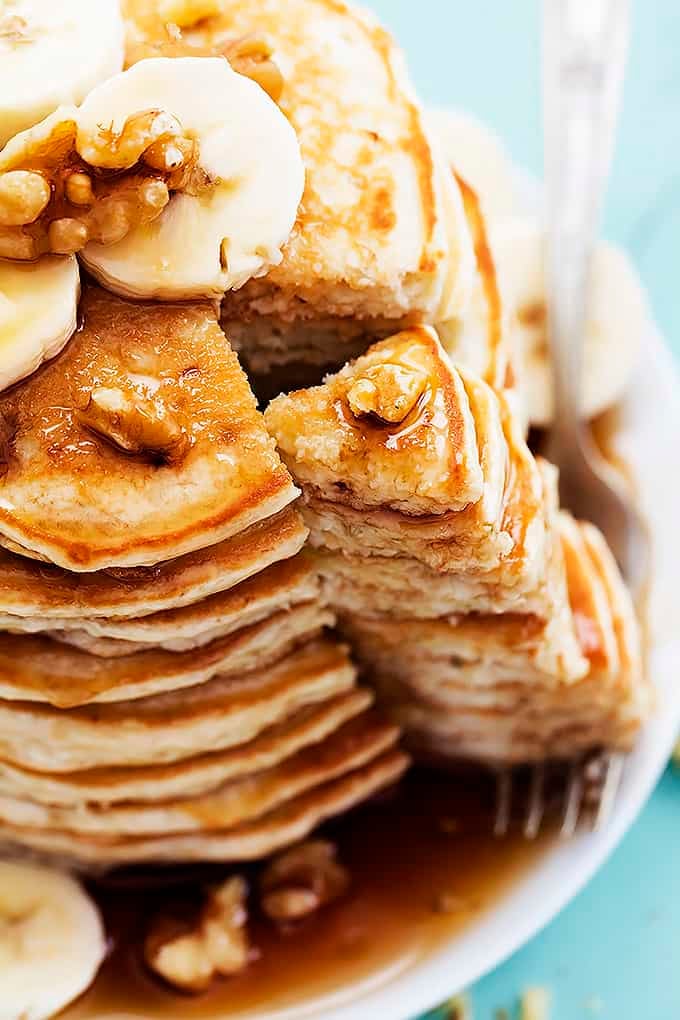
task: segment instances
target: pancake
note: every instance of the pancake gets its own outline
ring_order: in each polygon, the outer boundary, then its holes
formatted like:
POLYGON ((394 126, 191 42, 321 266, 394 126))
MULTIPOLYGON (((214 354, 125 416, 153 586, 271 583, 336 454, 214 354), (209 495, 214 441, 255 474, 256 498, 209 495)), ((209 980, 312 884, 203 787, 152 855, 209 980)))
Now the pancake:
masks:
POLYGON ((259 859, 302 839, 325 820, 345 812, 396 781, 403 773, 409 762, 407 754, 392 749, 357 770, 307 792, 256 820, 230 830, 215 830, 203 833, 121 839, 105 839, 79 835, 61 830, 13 826, 8 823, 0 824, 0 840, 8 851, 27 848, 84 868, 103 870, 116 865, 149 862, 213 861, 226 862, 259 859))
POLYGON ((318 743, 302 749, 270 769, 247 775, 200 796, 142 803, 129 802, 117 805, 99 805, 51 806, 0 795, 0 821, 35 828, 55 828, 77 833, 120 837, 168 834, 226 829, 250 821, 317 786, 330 781, 371 761, 394 745, 398 735, 396 727, 376 714, 364 712, 318 743))
POLYGON ((464 508, 480 499, 484 482, 477 446, 475 424, 462 378, 448 360, 431 328, 414 326, 374 345, 367 353, 326 379, 323 385, 276 398, 264 412, 268 429, 274 434, 283 457, 302 484, 319 497, 359 509, 370 508, 393 509, 410 515, 438 514, 464 508))
POLYGON ((126 302, 93 286, 87 286, 80 303, 81 326, 58 357, 0 396, 0 420, 3 440, 0 485, 0 534, 72 571, 155 564, 219 542, 284 508, 297 493, 272 444, 246 379, 208 304, 155 304, 126 302))
MULTIPOLYGON (((203 19, 184 33, 186 42, 221 53, 234 39, 254 34, 267 40, 285 83, 278 103, 296 131, 305 167, 306 185, 295 226, 283 250, 283 260, 265 276, 228 295, 224 302, 230 316, 242 322, 275 311, 286 319, 310 319, 325 315, 360 318, 384 316, 394 319, 409 314, 428 319, 441 304, 448 271, 453 264, 460 294, 449 296, 461 300, 472 268, 472 256, 459 194, 431 142, 407 76, 403 55, 385 31, 368 15, 338 0, 220 0, 220 14, 203 19), (447 192, 460 211, 460 229, 454 236, 448 228, 443 196, 447 192)), ((128 61, 136 59, 140 43, 153 42, 163 35, 157 0, 126 0, 124 11, 128 18, 128 61)), ((173 38, 171 52, 178 53, 178 42, 173 38)))
POLYGON ((259 733, 306 706, 352 689, 355 673, 344 647, 323 641, 308 644, 272 666, 236 677, 217 677, 186 690, 177 690, 136 700, 64 710, 33 702, 0 702, 0 758, 16 765, 44 772, 65 772, 109 766, 164 764, 210 751, 235 747, 254 739, 259 733))
MULTIPOLYGON (((91 704, 127 702, 202 684, 213 676, 234 677, 277 660, 297 645, 320 633, 323 627, 333 624, 334 616, 315 600, 276 613, 269 617, 201 647, 184 652, 176 652, 152 649, 114 658, 99 657, 41 636, 0 634, 0 698, 26 702, 47 703, 62 709, 91 704)), ((4 703, 0 702, 0 717, 4 703)))
POLYGON ((292 556, 303 547, 307 531, 296 508, 288 507, 276 515, 251 526, 241 533, 215 545, 151 567, 123 568, 74 574, 52 565, 36 563, 19 556, 0 551, 0 611, 5 615, 72 621, 98 617, 122 619, 142 616, 189 605, 231 588, 274 563, 292 556))
POLYGON ((0 629, 17 633, 47 633, 50 637, 75 645, 98 655, 116 656, 126 655, 153 647, 174 651, 184 651, 205 645, 302 602, 310 602, 319 597, 319 585, 309 558, 303 554, 275 564, 236 586, 179 609, 170 609, 131 619, 82 618, 70 620, 40 616, 34 617, 16 617, 0 613, 0 629))
POLYGON ((227 750, 203 753, 171 764, 115 768, 104 768, 62 773, 45 773, 22 768, 0 760, 0 792, 4 795, 50 805, 75 806, 93 803, 104 805, 132 801, 152 803, 172 798, 198 796, 245 775, 274 767, 290 755, 322 740, 340 726, 366 709, 372 701, 372 693, 366 689, 356 689, 301 709, 285 720, 265 730, 252 740, 227 750))

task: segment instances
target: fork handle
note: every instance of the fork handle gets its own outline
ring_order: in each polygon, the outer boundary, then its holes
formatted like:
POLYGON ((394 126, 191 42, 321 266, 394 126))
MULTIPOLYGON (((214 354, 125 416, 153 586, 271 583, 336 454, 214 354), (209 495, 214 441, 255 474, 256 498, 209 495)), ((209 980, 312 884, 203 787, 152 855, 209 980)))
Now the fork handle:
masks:
POLYGON ((544 0, 543 11, 544 144, 546 205, 546 237, 545 270, 555 413, 551 443, 562 451, 561 456, 555 449, 552 459, 562 462, 572 444, 581 442, 580 415, 583 349, 591 260, 597 237, 611 159, 629 34, 630 0, 544 0))

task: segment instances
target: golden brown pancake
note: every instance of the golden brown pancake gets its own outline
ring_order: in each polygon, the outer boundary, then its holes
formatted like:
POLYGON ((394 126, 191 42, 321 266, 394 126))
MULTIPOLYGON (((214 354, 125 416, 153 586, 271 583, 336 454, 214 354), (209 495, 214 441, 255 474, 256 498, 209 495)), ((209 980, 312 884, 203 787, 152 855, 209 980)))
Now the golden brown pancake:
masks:
POLYGON ((132 701, 90 705, 66 710, 30 701, 0 701, 0 758, 25 768, 48 772, 64 772, 110 766, 163 764, 194 756, 208 749, 216 750, 240 746, 255 738, 261 732, 304 707, 348 691, 354 686, 355 672, 343 646, 320 640, 291 653, 278 663, 235 677, 217 677, 186 690, 176 690, 132 701))
POLYGON ((8 849, 27 848, 94 870, 101 870, 120 864, 159 861, 215 860, 223 862, 262 858, 284 846, 302 839, 326 819, 342 813, 393 783, 402 775, 410 760, 402 751, 390 750, 366 765, 300 796, 260 818, 233 829, 171 836, 141 837, 115 840, 83 836, 56 829, 40 830, 3 823, 0 827, 0 839, 8 849))
POLYGON ((269 769, 246 775, 201 795, 141 803, 129 802, 117 805, 100 805, 52 806, 0 795, 0 821, 38 828, 56 828, 76 833, 120 837, 148 835, 165 835, 194 831, 203 832, 228 828, 256 818, 315 787, 362 766, 379 756, 395 744, 398 734, 396 727, 376 713, 365 712, 338 729, 319 743, 306 747, 269 769))
POLYGON ((132 303, 113 296, 94 286, 87 286, 81 301, 81 327, 58 357, 0 397, 2 476, 0 483, 0 534, 68 569, 79 571, 155 564, 219 542, 284 508, 297 493, 267 434, 248 383, 209 305, 132 303))
POLYGON ((137 618, 120 618, 86 617, 65 619, 45 616, 18 617, 0 613, 0 629, 14 633, 43 633, 51 637, 104 656, 124 656, 153 647, 170 651, 185 651, 202 646, 265 619, 302 602, 311 602, 319 599, 319 584, 310 557, 304 553, 274 564, 238 585, 181 608, 164 610, 137 618))
POLYGON ((302 547, 308 533, 296 508, 288 507, 276 515, 251 526, 241 533, 217 544, 153 566, 132 568, 108 569, 86 573, 73 573, 50 564, 37 563, 20 556, 0 551, 0 612, 14 616, 30 617, 38 615, 49 620, 78 620, 82 618, 135 618, 193 604, 216 593, 227 590, 276 562, 295 555, 302 547))
POLYGON ((245 775, 274 767, 289 756, 310 745, 320 742, 337 728, 369 707, 373 698, 369 689, 354 689, 316 704, 306 706, 244 744, 224 750, 201 753, 170 764, 129 767, 111 767, 61 773, 48 773, 23 768, 0 760, 0 792, 6 795, 53 805, 113 804, 130 801, 145 802, 200 795, 245 775))
POLYGON ((203 684, 213 676, 233 677, 261 667, 280 658, 297 645, 320 633, 323 628, 332 624, 334 617, 316 599, 279 612, 198 648, 182 652, 151 649, 115 657, 100 657, 43 636, 0 634, 0 698, 21 702, 40 702, 63 708, 111 702, 145 701, 151 696, 203 684))

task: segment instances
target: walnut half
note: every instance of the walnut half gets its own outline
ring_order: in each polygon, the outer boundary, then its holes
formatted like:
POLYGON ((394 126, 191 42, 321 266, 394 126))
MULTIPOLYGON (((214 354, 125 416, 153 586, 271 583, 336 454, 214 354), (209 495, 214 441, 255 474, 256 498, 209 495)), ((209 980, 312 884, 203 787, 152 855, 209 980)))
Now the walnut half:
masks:
POLYGON ((348 403, 353 414, 357 417, 372 416, 385 423, 397 424, 403 421, 414 407, 427 385, 427 377, 425 373, 393 363, 388 363, 371 366, 364 373, 353 380, 347 392, 348 403))
POLYGON ((241 876, 234 876, 209 891, 206 901, 196 922, 193 927, 165 917, 156 920, 145 939, 144 956, 148 966, 168 983, 184 991, 197 993, 207 990, 216 975, 231 976, 242 971, 248 964, 250 953, 247 931, 247 884, 241 876))
POLYGON ((80 413, 81 423, 126 453, 138 455, 167 464, 179 462, 188 451, 189 437, 176 418, 160 400, 145 397, 133 391, 114 387, 96 387, 91 393, 87 406, 80 413))
POLYGON ((348 871, 336 860, 336 848, 330 841, 312 840, 293 847, 273 859, 263 871, 260 881, 261 907, 265 914, 278 923, 290 923, 304 918, 343 895, 347 890, 350 881, 348 871))

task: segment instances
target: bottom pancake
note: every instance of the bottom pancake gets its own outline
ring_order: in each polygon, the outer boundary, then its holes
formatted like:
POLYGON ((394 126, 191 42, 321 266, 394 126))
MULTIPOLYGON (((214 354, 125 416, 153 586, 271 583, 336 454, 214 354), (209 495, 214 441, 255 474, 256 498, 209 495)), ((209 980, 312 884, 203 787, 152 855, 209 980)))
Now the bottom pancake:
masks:
POLYGON ((11 852, 27 849, 59 861, 94 871, 135 863, 206 861, 233 862, 262 858, 285 846, 304 838, 317 826, 331 817, 344 812, 393 783, 402 775, 408 764, 408 756, 399 750, 389 750, 364 766, 311 790, 256 820, 231 829, 149 838, 105 839, 83 836, 56 829, 43 830, 5 824, 0 825, 0 839, 4 848, 11 852))

